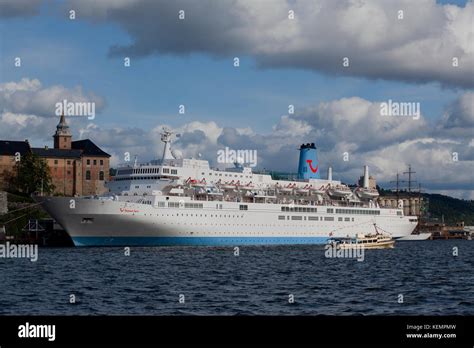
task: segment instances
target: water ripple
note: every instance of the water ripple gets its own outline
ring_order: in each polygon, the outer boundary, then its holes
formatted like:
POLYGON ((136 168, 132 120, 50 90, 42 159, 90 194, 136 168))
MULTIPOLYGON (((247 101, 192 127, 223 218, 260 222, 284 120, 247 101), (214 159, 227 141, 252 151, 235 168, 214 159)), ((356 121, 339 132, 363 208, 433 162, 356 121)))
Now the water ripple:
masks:
POLYGON ((474 263, 474 242, 464 241, 399 242, 394 250, 367 250, 363 263, 353 259, 325 259, 323 246, 278 246, 240 247, 240 256, 234 256, 232 247, 157 247, 131 248, 131 256, 125 256, 123 248, 62 248, 40 249, 39 260, 35 262, 19 259, 0 259, 0 314, 67 315, 139 314, 144 315, 322 315, 474 315, 474 276, 472 270, 474 263), (453 257, 452 252, 454 245, 460 249, 459 256, 453 257), (72 293, 76 298, 76 304, 69 301, 72 293), (184 303, 179 303, 180 295, 184 295, 184 303), (295 303, 288 302, 291 294, 295 303))

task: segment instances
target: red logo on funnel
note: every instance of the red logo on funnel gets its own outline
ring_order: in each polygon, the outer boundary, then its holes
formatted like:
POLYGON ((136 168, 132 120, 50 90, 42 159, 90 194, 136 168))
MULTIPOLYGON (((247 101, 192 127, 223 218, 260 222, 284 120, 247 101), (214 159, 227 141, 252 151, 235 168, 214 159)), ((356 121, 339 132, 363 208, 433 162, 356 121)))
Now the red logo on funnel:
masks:
POLYGON ((318 170, 318 165, 316 165, 316 168, 313 168, 312 164, 312 160, 307 160, 307 162, 311 171, 314 173, 316 173, 318 170))

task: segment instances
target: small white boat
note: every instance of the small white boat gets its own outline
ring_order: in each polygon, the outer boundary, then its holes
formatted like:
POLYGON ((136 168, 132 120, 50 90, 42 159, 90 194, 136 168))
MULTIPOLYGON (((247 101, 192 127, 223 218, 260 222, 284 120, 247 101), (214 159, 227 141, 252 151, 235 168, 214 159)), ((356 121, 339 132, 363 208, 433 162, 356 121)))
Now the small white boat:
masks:
POLYGON ((326 193, 326 188, 325 186, 321 186, 320 188, 311 187, 310 189, 312 193, 316 194, 320 194, 321 195, 326 193))
POLYGON ((279 190, 282 192, 291 192, 295 189, 296 185, 297 184, 293 185, 290 184, 285 187, 280 188, 279 190))
POLYGON ((349 237, 337 238, 332 238, 328 240, 328 243, 336 246, 337 249, 354 249, 358 248, 371 249, 379 249, 394 248, 395 241, 390 236, 379 234, 359 234, 354 238, 349 237))
POLYGON ((337 186, 336 186, 329 188, 328 193, 332 196, 341 197, 345 197, 351 194, 352 192, 349 187, 340 185, 339 185, 337 186))
POLYGON ((399 238, 396 240, 405 241, 410 241, 425 240, 429 239, 431 236, 432 235, 431 232, 422 232, 424 233, 412 234, 399 238))
POLYGON ((295 191, 300 194, 305 194, 309 193, 309 189, 305 187, 301 188, 299 188, 295 191))
POLYGON ((207 185, 205 179, 200 180, 202 181, 195 180, 197 179, 193 179, 190 177, 185 181, 185 185, 186 184, 193 187, 206 187, 207 185))
POLYGON ((379 192, 375 189, 365 188, 359 188, 356 190, 356 194, 361 198, 371 199, 375 198, 379 196, 379 192))
POLYGON ((205 183, 201 182, 196 182, 198 183, 192 183, 191 186, 196 187, 203 188, 207 186, 208 185, 204 182, 205 183))
POLYGON ((221 188, 229 190, 231 189, 235 189, 236 187, 236 185, 233 180, 231 182, 227 182, 223 184, 220 185, 221 188))
POLYGON ((255 186, 251 183, 253 182, 249 182, 246 184, 239 184, 239 189, 244 190, 251 190, 255 189, 255 186))
POLYGON ((378 230, 376 225, 374 224, 375 229, 375 233, 367 234, 357 234, 356 237, 338 237, 330 238, 327 243, 332 245, 339 249, 355 249, 359 248, 370 249, 379 249, 394 248, 395 240, 388 234, 380 233, 378 230))

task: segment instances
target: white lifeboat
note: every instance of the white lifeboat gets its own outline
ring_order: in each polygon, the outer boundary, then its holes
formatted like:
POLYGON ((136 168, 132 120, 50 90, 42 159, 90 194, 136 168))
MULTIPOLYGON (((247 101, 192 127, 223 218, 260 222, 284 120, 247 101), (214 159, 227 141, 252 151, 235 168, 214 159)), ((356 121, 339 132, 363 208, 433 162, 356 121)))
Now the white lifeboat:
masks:
POLYGON ((309 193, 309 185, 304 185, 306 186, 297 189, 296 192, 300 194, 305 194, 309 193))
POLYGON ((188 179, 189 181, 190 186, 195 187, 199 187, 199 188, 208 186, 207 185, 206 181, 204 178, 200 181, 199 181, 195 179, 188 179))
POLYGON ((371 199, 378 197, 379 195, 378 191, 375 189, 366 188, 360 187, 361 188, 357 188, 355 192, 360 198, 371 199))
POLYGON ((316 194, 321 194, 321 195, 326 193, 327 189, 327 187, 326 186, 322 186, 318 188, 314 187, 312 187, 310 188, 311 192, 315 193, 316 194))
POLYGON ((296 186, 296 184, 289 184, 286 186, 281 188, 280 191, 288 193, 293 191, 296 186))
POLYGON ((339 197, 346 197, 352 194, 352 192, 349 187, 348 187, 344 185, 338 185, 331 187, 328 189, 328 193, 332 196, 339 197))
POLYGON ((253 190, 255 188, 251 181, 245 185, 239 186, 240 189, 245 190, 253 190))
POLYGON ((234 189, 236 187, 236 183, 235 185, 234 180, 230 181, 232 182, 227 182, 221 185, 222 188, 227 189, 234 189))

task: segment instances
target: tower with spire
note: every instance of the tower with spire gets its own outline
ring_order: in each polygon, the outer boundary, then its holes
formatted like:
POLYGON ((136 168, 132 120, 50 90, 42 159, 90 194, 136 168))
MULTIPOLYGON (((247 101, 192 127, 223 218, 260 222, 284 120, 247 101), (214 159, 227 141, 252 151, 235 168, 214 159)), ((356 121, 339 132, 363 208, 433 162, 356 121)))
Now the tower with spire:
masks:
POLYGON ((66 122, 64 114, 62 114, 60 118, 60 120, 56 128, 56 132, 53 136, 54 140, 54 148, 56 149, 69 150, 71 149, 71 144, 72 136, 69 127, 66 122))

